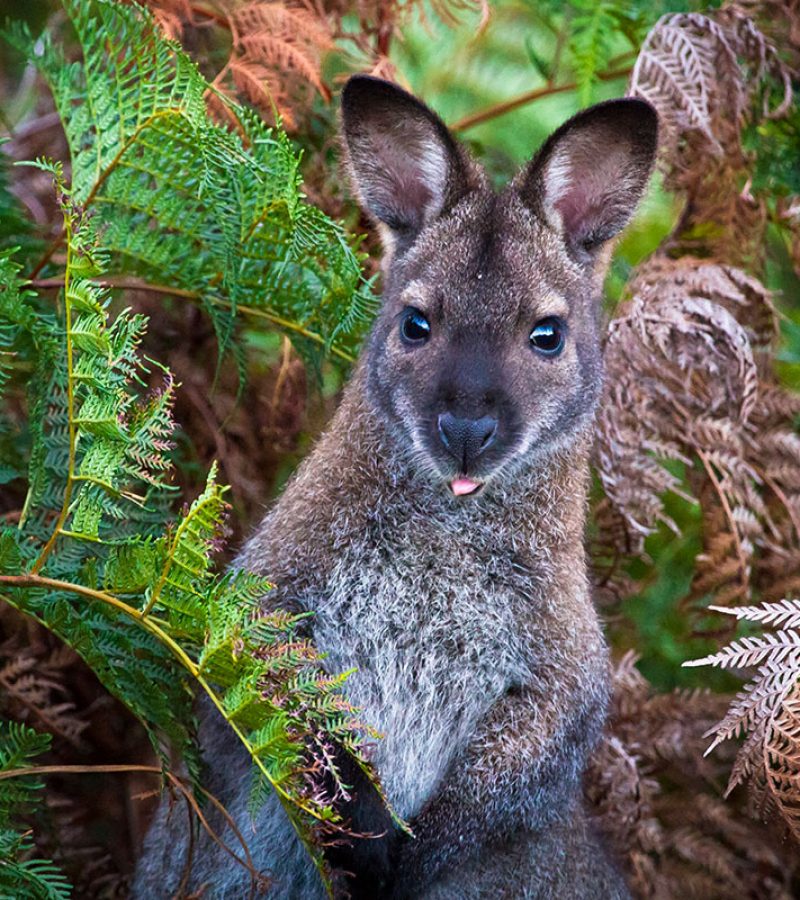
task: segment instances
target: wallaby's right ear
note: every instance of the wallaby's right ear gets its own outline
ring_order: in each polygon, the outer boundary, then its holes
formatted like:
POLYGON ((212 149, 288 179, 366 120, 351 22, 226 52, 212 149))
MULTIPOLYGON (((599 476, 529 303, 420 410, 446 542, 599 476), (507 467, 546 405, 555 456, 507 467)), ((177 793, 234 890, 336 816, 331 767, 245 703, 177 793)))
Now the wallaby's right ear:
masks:
POLYGON ((429 223, 446 212, 473 187, 474 176, 466 157, 441 120, 421 102, 394 84, 371 76, 355 75, 347 83, 342 94, 343 133, 355 188, 364 209, 390 230, 381 229, 384 239, 410 242, 429 223))

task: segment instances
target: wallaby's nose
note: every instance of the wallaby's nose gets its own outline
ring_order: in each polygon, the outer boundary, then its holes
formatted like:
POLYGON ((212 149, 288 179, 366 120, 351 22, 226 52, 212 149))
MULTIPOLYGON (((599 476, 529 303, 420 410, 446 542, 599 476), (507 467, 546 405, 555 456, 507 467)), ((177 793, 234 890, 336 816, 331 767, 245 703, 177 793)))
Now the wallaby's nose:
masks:
POLYGON ((493 443, 497 432, 498 420, 490 416, 484 416, 479 419, 459 418, 448 412, 438 415, 438 430, 442 443, 449 452, 462 466, 465 472, 471 463, 493 443))

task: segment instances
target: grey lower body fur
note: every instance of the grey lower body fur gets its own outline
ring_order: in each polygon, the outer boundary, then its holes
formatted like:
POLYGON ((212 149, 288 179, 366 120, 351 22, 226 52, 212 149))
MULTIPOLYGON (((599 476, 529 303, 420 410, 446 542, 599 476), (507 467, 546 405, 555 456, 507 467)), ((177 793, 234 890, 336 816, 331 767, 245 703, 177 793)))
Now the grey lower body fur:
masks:
POLYGON ((582 810, 578 810, 573 820, 538 834, 523 834, 504 846, 486 847, 481 854, 444 876, 420 896, 427 900, 559 900, 629 900, 630 894, 622 875, 608 856, 601 842, 594 834, 582 810))
MULTIPOLYGON (((485 898, 524 900, 624 900, 630 896, 623 881, 579 808, 571 821, 560 823, 540 834, 521 834, 512 843, 489 848, 446 874, 418 896, 426 900, 474 900, 485 898)), ((227 726, 213 712, 203 715, 200 736, 208 769, 206 787, 229 810, 249 847, 255 868, 268 874, 273 886, 267 895, 274 900, 322 900, 326 895, 315 869, 276 797, 271 795, 253 820, 247 808, 252 774, 249 756, 233 743, 227 726)), ((175 896, 187 864, 189 849, 189 817, 184 803, 171 804, 165 796, 147 836, 131 895, 139 900, 166 900, 175 896)), ((200 829, 192 849, 191 876, 186 888, 189 893, 205 885, 207 900, 238 900, 249 895, 250 875, 200 829)), ((209 805, 205 811, 210 824, 241 857, 241 849, 220 815, 209 805)))

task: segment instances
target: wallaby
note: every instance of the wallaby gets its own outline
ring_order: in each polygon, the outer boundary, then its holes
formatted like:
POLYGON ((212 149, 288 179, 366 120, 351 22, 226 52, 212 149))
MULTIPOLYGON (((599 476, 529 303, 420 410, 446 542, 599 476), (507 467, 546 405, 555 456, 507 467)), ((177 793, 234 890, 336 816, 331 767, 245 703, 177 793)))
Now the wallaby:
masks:
MULTIPOLYGON (((343 894, 366 897, 627 898, 625 883, 594 834, 581 802, 581 774, 603 727, 609 691, 607 650, 590 594, 584 543, 592 420, 601 386, 600 295, 612 239, 628 223, 649 179, 657 144, 657 115, 647 103, 633 99, 612 100, 581 112, 556 131, 508 187, 498 194, 436 115, 397 85, 360 75, 348 82, 342 96, 343 134, 349 168, 360 202, 380 228, 386 252, 383 306, 332 424, 243 550, 236 565, 265 573, 276 586, 264 603, 313 612, 309 628, 331 671, 355 668, 346 692, 384 737, 377 745, 374 760, 390 803, 412 825, 414 839, 393 828, 370 786, 357 786, 351 812, 360 830, 388 831, 382 840, 361 840, 331 855, 343 894)), ((250 765, 215 714, 205 711, 201 731, 211 790, 230 809, 249 842, 255 864, 271 872, 274 898, 321 897, 321 883, 277 802, 269 802, 251 825, 246 810, 250 765)), ((164 804, 145 844, 134 893, 142 898, 169 897, 181 879, 187 845, 186 812, 164 804)), ((202 835, 195 847, 192 885, 214 898, 247 896, 247 874, 202 835)))

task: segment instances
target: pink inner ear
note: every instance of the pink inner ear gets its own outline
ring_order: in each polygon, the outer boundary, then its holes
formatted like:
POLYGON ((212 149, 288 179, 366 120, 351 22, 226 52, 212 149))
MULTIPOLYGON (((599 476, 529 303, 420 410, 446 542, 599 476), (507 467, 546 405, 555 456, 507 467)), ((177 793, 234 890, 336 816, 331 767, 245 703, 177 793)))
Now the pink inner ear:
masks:
POLYGON ((602 147, 585 140, 557 159, 548 176, 549 188, 554 195, 553 208, 559 213, 565 236, 571 241, 580 242, 593 235, 603 241, 621 228, 627 218, 624 207, 631 188, 629 173, 627 169, 628 156, 624 148, 620 146, 609 151, 608 145, 602 147))
POLYGON ((372 140, 372 182, 370 189, 372 200, 385 212, 389 218, 415 229, 421 228, 432 214, 436 214, 443 195, 446 170, 443 151, 427 134, 404 123, 404 127, 374 136, 372 140))
POLYGON ((432 192, 423 181, 421 172, 418 167, 398 165, 394 170, 390 169, 388 174, 394 183, 392 190, 397 207, 402 211, 403 218, 411 223, 416 227, 420 227, 424 224, 425 212, 430 206, 433 196, 432 192))
POLYGON ((561 216, 564 232, 574 238, 578 239, 592 231, 591 222, 596 219, 599 207, 592 192, 580 189, 570 190, 560 201, 556 202, 555 207, 561 216))

